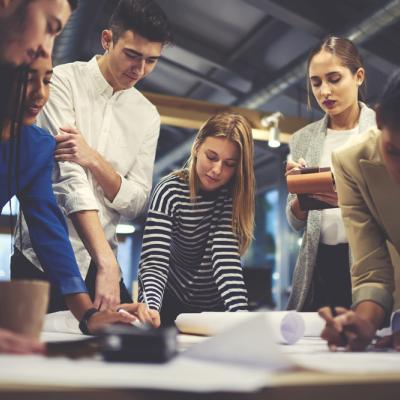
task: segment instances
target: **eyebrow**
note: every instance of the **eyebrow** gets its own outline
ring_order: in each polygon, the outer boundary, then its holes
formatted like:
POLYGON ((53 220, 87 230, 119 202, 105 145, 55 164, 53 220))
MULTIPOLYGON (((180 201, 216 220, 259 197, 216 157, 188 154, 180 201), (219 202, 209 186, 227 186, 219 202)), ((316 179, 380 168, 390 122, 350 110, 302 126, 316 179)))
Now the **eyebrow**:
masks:
MULTIPOLYGON (((336 74, 340 74, 340 72, 338 71, 334 71, 330 72, 324 75, 327 76, 328 76, 328 77, 336 74)), ((315 79, 320 79, 320 77, 318 76, 312 76, 309 78, 310 80, 315 79)))
MULTIPOLYGON (((125 51, 129 53, 133 54, 137 56, 143 57, 144 55, 141 53, 135 50, 128 48, 124 48, 125 51)), ((160 58, 160 56, 150 56, 145 59, 151 59, 156 60, 160 58)))
MULTIPOLYGON (((34 74, 38 74, 38 70, 34 69, 29 69, 29 73, 34 74)), ((53 73, 53 69, 49 70, 48 69, 45 73, 45 75, 51 74, 53 73)))
MULTIPOLYGON (((227 158, 229 159, 225 159, 225 161, 237 161, 240 159, 236 158, 227 158)), ((207 151, 213 153, 213 155, 215 155, 219 156, 218 153, 210 149, 207 149, 207 151)))

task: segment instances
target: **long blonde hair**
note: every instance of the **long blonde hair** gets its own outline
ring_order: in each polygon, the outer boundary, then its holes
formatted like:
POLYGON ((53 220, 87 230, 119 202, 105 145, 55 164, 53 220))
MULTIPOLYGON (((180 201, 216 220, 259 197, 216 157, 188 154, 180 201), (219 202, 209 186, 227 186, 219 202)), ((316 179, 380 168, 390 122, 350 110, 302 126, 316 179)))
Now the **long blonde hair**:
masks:
POLYGON ((234 175, 231 180, 233 208, 232 217, 232 228, 239 241, 240 254, 244 254, 250 244, 253 237, 254 217, 254 203, 255 183, 253 161, 253 146, 252 129, 247 119, 239 114, 224 112, 215 115, 208 119, 199 130, 193 143, 190 156, 185 165, 188 170, 180 170, 175 173, 188 180, 191 200, 195 203, 199 187, 199 180, 196 170, 197 158, 196 154, 199 147, 205 141, 207 137, 225 137, 237 145, 239 149, 239 161, 234 175))

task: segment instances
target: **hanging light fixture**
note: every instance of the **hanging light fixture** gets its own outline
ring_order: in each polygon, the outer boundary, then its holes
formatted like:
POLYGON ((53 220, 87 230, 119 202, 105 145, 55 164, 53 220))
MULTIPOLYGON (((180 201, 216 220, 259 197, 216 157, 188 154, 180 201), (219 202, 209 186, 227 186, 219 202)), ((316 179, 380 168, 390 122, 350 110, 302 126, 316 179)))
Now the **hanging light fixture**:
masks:
POLYGON ((276 112, 272 114, 261 118, 261 125, 268 129, 269 135, 268 142, 268 146, 272 148, 276 148, 280 146, 281 142, 280 143, 280 138, 279 119, 283 117, 283 114, 280 112, 276 112))

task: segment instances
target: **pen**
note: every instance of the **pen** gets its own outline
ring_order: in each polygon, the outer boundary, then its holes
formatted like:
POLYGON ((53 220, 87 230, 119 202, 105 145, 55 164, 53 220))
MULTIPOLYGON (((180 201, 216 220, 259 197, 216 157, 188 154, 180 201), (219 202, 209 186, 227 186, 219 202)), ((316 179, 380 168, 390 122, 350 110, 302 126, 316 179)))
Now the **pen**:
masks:
MULTIPOLYGON (((348 342, 347 337, 344 332, 343 329, 340 333, 340 337, 342 344, 343 347, 347 346, 348 342)), ((334 306, 330 306, 330 309, 333 317, 336 317, 338 315, 334 306)))

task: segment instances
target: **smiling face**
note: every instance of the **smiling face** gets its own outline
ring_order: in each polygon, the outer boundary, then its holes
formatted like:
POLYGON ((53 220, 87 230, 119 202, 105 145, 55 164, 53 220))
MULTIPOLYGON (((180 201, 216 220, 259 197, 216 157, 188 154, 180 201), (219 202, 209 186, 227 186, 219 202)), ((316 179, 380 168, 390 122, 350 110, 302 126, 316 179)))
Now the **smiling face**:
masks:
POLYGON ((208 136, 198 147, 196 153, 196 172, 201 190, 208 191, 208 192, 216 190, 228 183, 235 174, 240 157, 238 145, 225 137, 214 137, 208 136))
POLYGON ((26 125, 32 125, 36 120, 37 116, 49 98, 50 82, 52 74, 52 63, 50 57, 46 58, 40 57, 31 64, 29 73, 24 111, 23 123, 26 125))
POLYGON ((309 70, 309 78, 311 87, 315 98, 322 110, 332 117, 339 115, 344 112, 357 105, 358 99, 358 90, 364 79, 364 68, 359 68, 354 75, 349 68, 344 65, 339 57, 323 49, 313 57, 310 63, 309 70))
POLYGON ((102 36, 102 43, 106 51, 104 56, 100 58, 99 63, 100 68, 105 78, 115 91, 127 89, 132 87, 138 82, 152 72, 161 54, 162 44, 158 42, 152 42, 132 31, 125 31, 114 44, 112 38, 112 32, 109 30, 104 30, 102 36))
POLYGON ((47 57, 51 56, 55 38, 61 31, 65 25, 71 13, 71 9, 67 0, 34 0, 23 6, 17 7, 13 15, 9 16, 4 22, 8 27, 8 31, 12 32, 2 50, 2 58, 6 61, 15 65, 28 64, 32 62, 38 57, 47 57))

